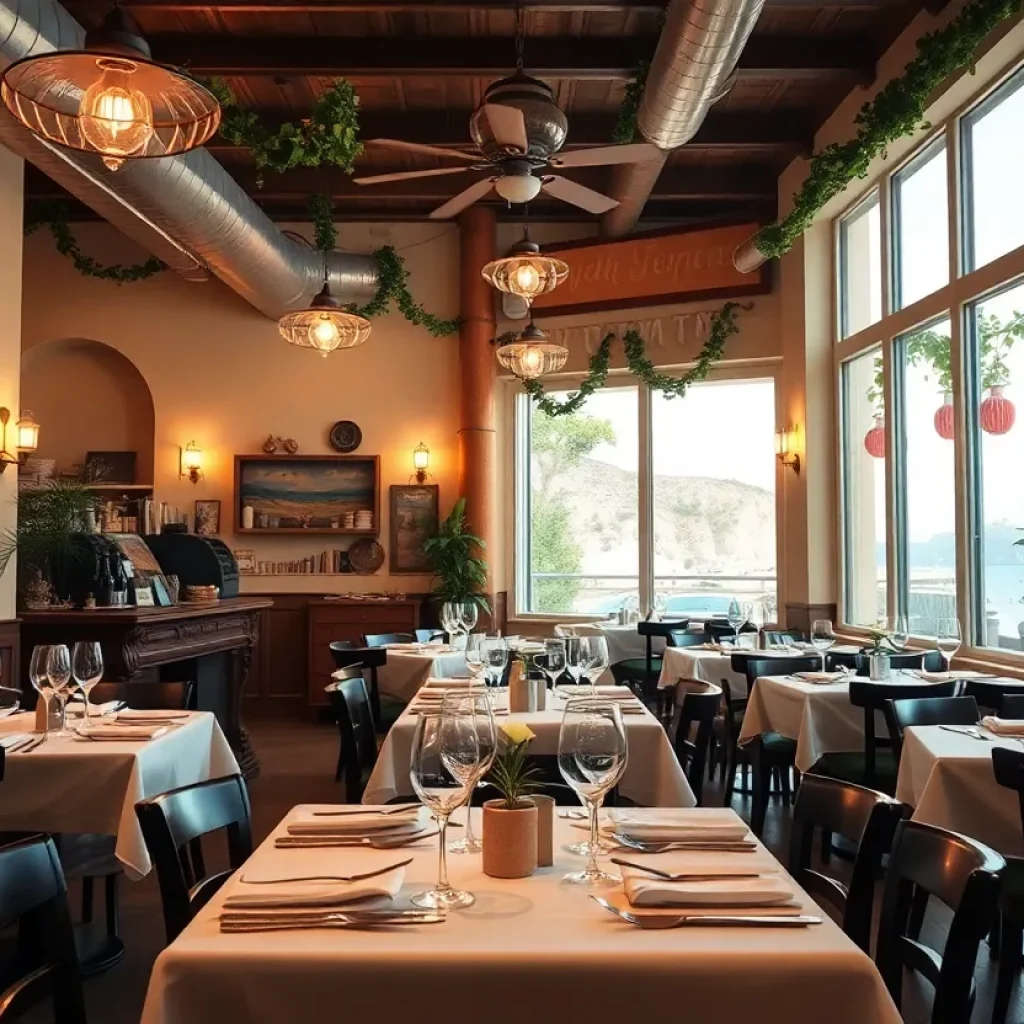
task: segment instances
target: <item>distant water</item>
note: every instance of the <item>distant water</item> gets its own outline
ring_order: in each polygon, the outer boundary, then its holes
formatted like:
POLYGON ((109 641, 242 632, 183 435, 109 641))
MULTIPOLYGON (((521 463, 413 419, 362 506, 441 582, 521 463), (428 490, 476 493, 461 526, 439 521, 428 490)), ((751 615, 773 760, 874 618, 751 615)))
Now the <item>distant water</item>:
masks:
POLYGON ((1000 632, 1004 635, 1017 636, 1017 622, 1024 621, 1024 565, 988 565, 984 571, 986 609, 997 613, 1000 625, 1000 632))

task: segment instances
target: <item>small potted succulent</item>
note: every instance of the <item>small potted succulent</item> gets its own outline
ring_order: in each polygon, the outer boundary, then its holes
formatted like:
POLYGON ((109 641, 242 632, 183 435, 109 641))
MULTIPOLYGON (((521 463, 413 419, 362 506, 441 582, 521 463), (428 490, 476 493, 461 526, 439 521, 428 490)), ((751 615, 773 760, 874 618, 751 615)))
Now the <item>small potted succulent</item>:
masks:
POLYGON ((891 666, 890 661, 891 654, 898 651, 892 640, 892 633, 881 626, 877 626, 870 629, 871 639, 871 645, 862 649, 863 653, 867 655, 869 660, 869 678, 874 681, 888 681, 890 677, 891 666))
POLYGON ((482 869, 488 876, 500 878, 525 878, 535 871, 538 861, 538 809, 528 796, 539 787, 537 771, 527 760, 527 747, 535 735, 523 722, 509 722, 502 725, 499 740, 500 747, 487 779, 502 796, 484 803, 483 812, 482 869))

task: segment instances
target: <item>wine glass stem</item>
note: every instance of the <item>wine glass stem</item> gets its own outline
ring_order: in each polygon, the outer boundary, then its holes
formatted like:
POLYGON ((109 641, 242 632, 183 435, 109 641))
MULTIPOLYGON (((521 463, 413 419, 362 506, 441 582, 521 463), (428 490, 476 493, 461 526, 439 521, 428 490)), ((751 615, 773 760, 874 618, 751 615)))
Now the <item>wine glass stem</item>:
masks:
POLYGON ((66 729, 66 699, 61 695, 58 694, 54 696, 58 702, 59 718, 58 730, 60 733, 64 733, 66 729))
POLYGON ((46 693, 41 693, 40 697, 43 703, 45 719, 43 733, 47 735, 50 731, 50 698, 46 693))
POLYGON ((590 814, 590 839, 586 872, 591 873, 598 873, 597 855, 599 843, 598 826, 598 819, 599 799, 591 799, 587 801, 590 814))
POLYGON ((450 889, 447 873, 446 852, 447 847, 446 838, 448 822, 448 815, 437 815, 439 834, 439 850, 438 873, 437 889, 442 892, 450 889))
POLYGON ((91 717, 91 707, 89 699, 89 690, 84 688, 82 690, 84 701, 84 719, 88 722, 91 717))
POLYGON ((469 788, 466 804, 466 823, 465 842, 468 848, 472 848, 476 841, 475 835, 473 829, 472 798, 478 781, 475 777, 469 788))

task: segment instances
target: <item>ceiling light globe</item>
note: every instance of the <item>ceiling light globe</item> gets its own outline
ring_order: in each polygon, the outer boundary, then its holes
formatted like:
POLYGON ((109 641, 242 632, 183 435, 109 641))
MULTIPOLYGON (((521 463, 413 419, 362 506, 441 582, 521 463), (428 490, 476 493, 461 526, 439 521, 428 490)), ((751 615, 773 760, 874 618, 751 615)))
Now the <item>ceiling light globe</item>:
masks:
POLYGON ((89 146, 102 155, 103 162, 110 170, 117 170, 127 157, 144 150, 153 134, 153 108, 145 94, 131 87, 131 77, 137 68, 131 61, 102 57, 95 62, 103 73, 85 92, 82 98, 79 117, 82 134, 89 146))
POLYGON ((559 371, 566 363, 569 353, 565 346, 550 341, 545 333, 539 329, 531 322, 518 337, 499 346, 496 352, 496 357, 500 365, 522 380, 535 380, 547 374, 559 371))
POLYGON ((530 303, 538 296, 550 292, 567 279, 569 266, 562 261, 542 254, 537 244, 525 239, 512 247, 505 256, 490 262, 482 270, 482 276, 497 290, 515 295, 530 303))
POLYGON ((509 203, 518 204, 526 203, 535 198, 541 190, 541 180, 531 174, 522 175, 505 175, 499 178, 495 184, 495 191, 509 203))

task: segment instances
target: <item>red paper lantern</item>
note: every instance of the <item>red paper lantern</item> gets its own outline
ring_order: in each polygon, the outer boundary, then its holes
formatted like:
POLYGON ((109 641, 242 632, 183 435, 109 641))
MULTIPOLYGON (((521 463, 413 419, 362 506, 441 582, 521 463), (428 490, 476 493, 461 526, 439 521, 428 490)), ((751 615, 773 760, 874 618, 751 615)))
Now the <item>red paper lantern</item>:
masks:
POLYGON ((935 413, 933 422, 936 431, 942 439, 952 440, 955 432, 955 413, 951 393, 947 392, 944 396, 944 403, 935 413))
POLYGON ((981 403, 980 416, 982 429, 993 435, 1000 435, 1008 433, 1015 423, 1015 408, 1012 402, 1003 395, 1003 386, 993 386, 990 390, 990 396, 981 403))
POLYGON ((880 416, 876 416, 874 421, 876 425, 868 431, 864 438, 864 446, 868 454, 875 458, 885 458, 885 438, 884 419, 880 416))

